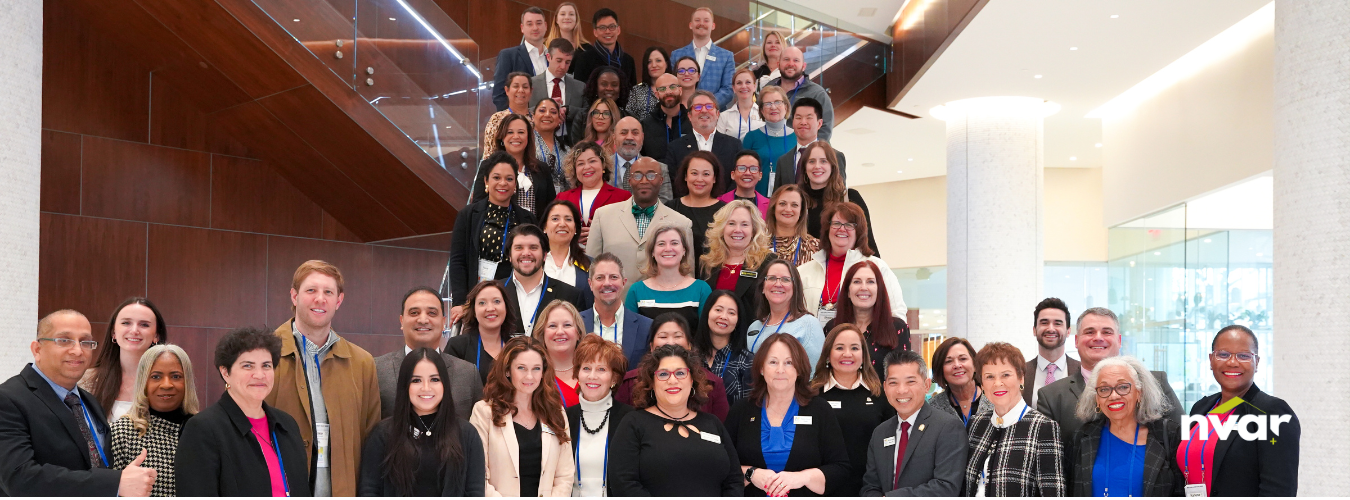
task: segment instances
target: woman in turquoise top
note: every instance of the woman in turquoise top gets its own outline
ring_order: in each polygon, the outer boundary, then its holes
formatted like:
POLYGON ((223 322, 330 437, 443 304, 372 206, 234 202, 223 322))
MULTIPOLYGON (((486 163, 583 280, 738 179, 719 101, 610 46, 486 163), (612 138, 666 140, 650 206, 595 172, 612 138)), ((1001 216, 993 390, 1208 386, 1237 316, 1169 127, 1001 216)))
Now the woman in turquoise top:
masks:
MULTIPOLYGON (((744 148, 754 150, 760 155, 764 174, 756 187, 757 192, 765 196, 770 196, 770 188, 776 176, 776 160, 794 148, 797 143, 795 135, 787 119, 790 104, 783 89, 777 86, 767 86, 760 90, 760 103, 759 108, 765 122, 763 126, 745 134, 742 143, 744 148)), ((776 184, 783 185, 783 181, 776 184)))
POLYGON ((764 266, 764 274, 760 280, 759 288, 761 297, 757 304, 756 319, 748 328, 750 351, 758 353, 767 338, 776 333, 790 334, 801 343, 809 358, 809 367, 814 367, 822 353, 825 337, 821 324, 806 308, 802 293, 802 282, 797 270, 787 260, 775 259, 764 266))
POLYGON ((712 291, 706 281, 696 279, 692 275, 693 270, 691 244, 685 232, 675 225, 660 225, 648 230, 648 239, 643 250, 648 257, 641 269, 646 279, 633 284, 629 289, 625 302, 625 307, 647 317, 654 318, 665 312, 676 312, 685 317, 688 324, 697 324, 704 303, 712 291))

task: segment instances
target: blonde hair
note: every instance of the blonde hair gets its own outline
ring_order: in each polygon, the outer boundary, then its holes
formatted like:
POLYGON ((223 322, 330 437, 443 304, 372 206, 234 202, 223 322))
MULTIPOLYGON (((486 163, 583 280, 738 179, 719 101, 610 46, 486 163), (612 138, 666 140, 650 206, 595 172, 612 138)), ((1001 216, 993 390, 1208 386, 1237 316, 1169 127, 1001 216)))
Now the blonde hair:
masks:
POLYGON ((179 346, 172 344, 159 344, 151 347, 143 354, 138 363, 135 382, 137 389, 131 409, 122 418, 130 419, 139 436, 144 437, 149 429, 149 399, 146 388, 153 365, 162 354, 173 354, 178 360, 183 370, 184 378, 184 397, 181 407, 182 411, 189 415, 196 415, 200 410, 200 404, 196 390, 192 364, 186 352, 179 346))
POLYGON ((598 151, 597 155, 602 162, 603 171, 601 176, 614 176, 612 159, 613 161, 612 153, 605 151, 605 148, 592 142, 590 143, 583 142, 570 150, 565 156, 562 164, 564 176, 568 186, 581 187, 575 173, 576 163, 581 153, 588 150, 594 153, 598 151))
POLYGON ((567 40, 573 44, 575 53, 580 53, 582 49, 582 45, 588 43, 582 32, 582 25, 583 23, 580 11, 576 4, 570 1, 559 4, 552 17, 550 29, 544 40, 544 46, 546 47, 555 39, 562 38, 560 29, 557 23, 557 17, 562 8, 568 6, 572 7, 576 16, 576 24, 573 34, 573 39, 567 40))
MULTIPOLYGON (((546 345, 549 343, 544 339, 544 331, 547 325, 547 317, 556 309, 561 308, 567 310, 571 316, 575 327, 579 334, 576 341, 572 347, 574 351, 573 360, 574 366, 582 361, 575 356, 575 350, 580 344, 581 339, 586 335, 583 319, 575 306, 568 302, 559 299, 555 299, 540 310, 533 327, 531 335, 534 339, 546 345)), ((556 370, 562 367, 555 367, 556 370)))
POLYGON ((681 241, 685 254, 682 259, 678 270, 682 276, 692 276, 693 271, 692 254, 692 246, 689 235, 673 224, 664 224, 647 229, 647 241, 644 245, 644 253, 647 259, 640 266, 640 270, 645 278, 651 278, 659 275, 659 267, 655 259, 655 252, 656 240, 664 233, 673 231, 680 235, 681 241))
POLYGON ((617 123, 621 117, 620 115, 621 111, 617 104, 614 100, 606 98, 597 98, 589 107, 586 111, 583 142, 597 142, 598 136, 593 127, 591 113, 595 111, 601 104, 605 105, 611 114, 610 123, 610 128, 605 143, 602 147, 607 155, 613 155, 615 152, 616 137, 615 130, 617 123))
POLYGON ((757 269, 770 253, 767 225, 761 217, 757 206, 748 200, 736 199, 728 203, 716 212, 712 223, 706 233, 708 252, 699 259, 704 273, 710 273, 720 268, 726 262, 727 249, 722 236, 729 218, 737 209, 744 209, 750 214, 752 233, 750 243, 746 250, 744 263, 745 269, 757 269))

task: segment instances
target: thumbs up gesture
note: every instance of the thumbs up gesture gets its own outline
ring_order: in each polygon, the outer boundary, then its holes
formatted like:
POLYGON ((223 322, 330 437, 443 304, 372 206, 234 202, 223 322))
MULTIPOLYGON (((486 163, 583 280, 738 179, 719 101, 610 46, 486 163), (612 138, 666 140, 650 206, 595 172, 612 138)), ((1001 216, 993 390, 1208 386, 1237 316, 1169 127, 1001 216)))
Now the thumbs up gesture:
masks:
POLYGON ((142 466, 147 456, 147 451, 143 448, 141 453, 128 465, 123 469, 119 484, 118 495, 125 497, 148 497, 157 474, 154 469, 142 466))

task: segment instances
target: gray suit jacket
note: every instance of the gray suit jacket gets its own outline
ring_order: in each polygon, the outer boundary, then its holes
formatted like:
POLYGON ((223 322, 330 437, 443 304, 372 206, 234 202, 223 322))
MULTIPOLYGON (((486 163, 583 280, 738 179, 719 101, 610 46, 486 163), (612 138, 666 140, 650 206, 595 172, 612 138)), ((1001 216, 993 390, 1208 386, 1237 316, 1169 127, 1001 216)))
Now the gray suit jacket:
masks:
MULTIPOLYGON (((474 404, 482 399, 483 385, 473 364, 442 352, 442 357, 446 364, 450 379, 447 386, 455 406, 456 414, 467 422, 471 414, 474 404)), ((393 411, 395 391, 399 369, 405 356, 405 349, 400 349, 375 358, 375 362, 382 406, 382 418, 388 418, 393 411)))
MULTIPOLYGON (((1064 441, 1065 470, 1069 471, 1074 464, 1069 461, 1077 458, 1075 436, 1084 423, 1075 414, 1079 399, 1083 394, 1086 385, 1080 369, 1069 372, 1069 376, 1042 388, 1039 393, 1036 410, 1059 424, 1061 437, 1064 441)), ((1179 422, 1182 412, 1178 398, 1168 382, 1167 373, 1160 371, 1151 371, 1161 387, 1166 400, 1171 405, 1165 417, 1172 422, 1179 422)))
MULTIPOLYGON (((1039 355, 1027 361, 1025 365, 1026 381, 1022 390, 1024 401, 1028 405, 1033 405, 1032 398, 1034 387, 1034 382, 1031 377, 1036 376, 1038 367, 1039 355)), ((1068 374, 1081 373, 1081 363, 1076 359, 1065 355, 1068 374)), ((1065 374, 1060 374, 1061 378, 1065 374)))
POLYGON ((967 457, 967 436, 965 427, 961 420, 947 413, 937 411, 926 402, 919 410, 906 447, 897 489, 892 488, 895 484, 895 458, 897 442, 885 445, 887 438, 895 440, 899 417, 894 416, 882 423, 874 430, 868 447, 866 469, 860 496, 956 496, 960 494, 967 457))
MULTIPOLYGON (((565 74, 563 80, 564 93, 563 98, 566 104, 568 118, 563 120, 565 124, 576 114, 588 109, 589 103, 585 103, 584 92, 585 83, 577 80, 569 74, 565 74)), ((546 72, 535 76, 531 79, 532 91, 530 102, 531 111, 543 99, 550 96, 550 90, 549 83, 553 77, 551 73, 546 72)))

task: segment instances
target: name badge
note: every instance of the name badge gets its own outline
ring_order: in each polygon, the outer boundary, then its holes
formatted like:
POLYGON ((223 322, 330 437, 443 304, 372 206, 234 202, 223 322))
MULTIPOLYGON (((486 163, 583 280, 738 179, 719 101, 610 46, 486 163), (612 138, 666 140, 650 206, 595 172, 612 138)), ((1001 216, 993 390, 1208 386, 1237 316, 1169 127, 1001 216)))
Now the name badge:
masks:
POLYGON ((1190 498, 1202 498, 1207 497, 1206 488, 1204 484, 1187 484, 1184 488, 1184 496, 1190 498))
POLYGON ((644 300, 640 300, 638 303, 638 307, 642 308, 643 307, 655 307, 657 304, 655 300, 649 299, 644 300))
POLYGON ((893 447, 896 443, 896 439, 894 436, 890 436, 883 439, 883 447, 893 447))
POLYGON ((841 409, 842 405, 842 401, 829 401, 830 406, 834 409, 841 409))
POLYGON ((706 61, 717 61, 716 57, 711 55, 708 55, 704 57, 706 61))
POLYGON ((547 425, 540 422, 542 432, 552 435, 556 435, 547 425))
POLYGON ((325 468, 330 467, 329 463, 328 450, 330 438, 330 424, 320 423, 316 425, 315 442, 317 446, 317 460, 316 467, 325 468))
POLYGON ((823 324, 828 323, 829 321, 834 319, 838 311, 834 309, 828 309, 821 307, 823 308, 818 308, 817 315, 818 320, 823 324))
POLYGON ((478 274, 479 282, 494 280, 499 263, 483 259, 479 259, 478 274))
POLYGON ((756 271, 744 270, 740 272, 740 276, 751 278, 756 278, 758 277, 758 273, 756 271))
POLYGON ((812 416, 801 416, 799 415, 794 417, 794 425, 811 425, 812 421, 812 416))
POLYGON ((700 432, 700 436, 703 440, 711 442, 717 444, 721 444, 721 439, 719 435, 706 432, 700 432))

